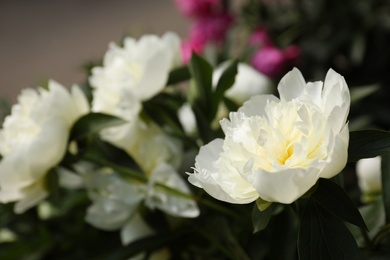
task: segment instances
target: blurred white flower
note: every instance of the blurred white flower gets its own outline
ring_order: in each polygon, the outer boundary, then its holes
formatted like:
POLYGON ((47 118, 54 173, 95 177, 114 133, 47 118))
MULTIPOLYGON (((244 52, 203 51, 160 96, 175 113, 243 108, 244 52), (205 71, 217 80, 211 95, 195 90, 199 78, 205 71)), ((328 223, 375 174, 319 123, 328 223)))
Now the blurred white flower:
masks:
POLYGON ((372 158, 364 159, 359 160, 356 165, 356 171, 358 179, 358 184, 361 190, 365 194, 373 194, 382 192, 381 173, 381 156, 372 158))
POLYGON ((186 194, 192 194, 186 183, 178 174, 172 166, 168 164, 161 164, 155 168, 150 177, 149 183, 149 187, 146 198, 145 203, 148 207, 152 209, 157 208, 166 213, 173 216, 193 218, 199 216, 200 212, 195 201, 191 199, 184 198, 173 194, 168 193, 162 189, 154 186, 156 182, 179 191, 186 194))
MULTIPOLYGON (((249 65, 241 62, 242 63, 238 63, 237 74, 233 86, 226 91, 225 96, 236 102, 236 103, 240 105, 251 98, 253 96, 261 94, 272 94, 274 88, 272 81, 266 76, 262 74, 253 68, 249 65)), ((230 62, 224 62, 215 69, 213 73, 213 85, 215 88, 217 84, 224 71, 228 66, 230 62)))
POLYGON ((151 173, 160 163, 168 163, 172 165, 176 168, 180 166, 182 159, 182 144, 177 139, 166 134, 159 126, 152 122, 145 123, 141 118, 134 118, 133 122, 128 124, 129 125, 126 133, 119 139, 116 135, 108 136, 103 135, 105 139, 128 153, 137 163, 142 169, 149 177, 151 173))
POLYGON ((225 135, 225 139, 217 139, 202 147, 196 159, 194 173, 189 175, 189 181, 194 185, 202 188, 212 196, 220 200, 232 203, 249 203, 259 198, 271 202, 276 202, 288 204, 299 198, 313 186, 319 178, 330 178, 338 174, 344 167, 347 161, 347 150, 349 139, 348 126, 346 122, 349 111, 350 97, 347 85, 343 77, 332 70, 328 71, 324 84, 320 82, 306 83, 299 70, 293 69, 280 82, 278 88, 280 99, 271 95, 261 95, 253 97, 248 101, 236 112, 230 113, 230 119, 225 119, 220 122, 225 135))
POLYGON ((109 44, 109 49, 105 55, 102 67, 96 67, 92 69, 92 75, 89 80, 94 89, 93 111, 104 111, 113 107, 117 110, 119 116, 126 118, 127 108, 134 100, 128 100, 131 96, 135 100, 142 101, 149 99, 162 90, 167 82, 169 73, 172 68, 180 65, 180 39, 175 33, 167 32, 160 38, 155 35, 144 35, 138 41, 130 37, 125 38, 123 48, 113 43, 109 44))
POLYGON ((70 129, 75 121, 82 115, 88 112, 88 104, 86 98, 77 86, 73 86, 70 94, 63 86, 53 81, 49 81, 48 90, 41 88, 37 90, 31 89, 24 89, 18 99, 18 104, 13 105, 11 115, 7 116, 0 132, 0 152, 3 158, 0 164, 0 201, 4 203, 16 201, 14 209, 16 213, 22 213, 49 195, 44 186, 44 179, 48 171, 60 161, 65 153, 70 129))
POLYGON ((132 146, 132 140, 134 136, 132 132, 137 131, 137 126, 133 126, 139 123, 138 116, 142 106, 141 102, 150 98, 162 91, 167 82, 169 73, 171 69, 181 64, 180 51, 180 39, 175 33, 167 32, 160 38, 154 35, 143 35, 138 41, 130 37, 125 38, 122 48, 113 43, 110 44, 109 49, 105 55, 102 67, 95 67, 92 71, 92 75, 89 79, 90 83, 94 89, 93 94, 92 111, 105 113, 119 117, 129 122, 120 126, 107 128, 102 131, 102 138, 122 148, 132 146))
POLYGON ((195 115, 189 103, 185 103, 179 108, 178 113, 178 117, 180 121, 182 126, 183 126, 184 130, 187 134, 193 134, 196 130, 197 125, 196 124, 196 120, 195 115))
POLYGON ((199 210, 195 202, 191 199, 181 198, 174 195, 167 194, 165 191, 154 186, 155 182, 158 182, 172 188, 174 188, 182 192, 190 194, 189 190, 185 183, 170 165, 165 164, 152 173, 150 184, 145 184, 125 181, 111 169, 107 168, 99 169, 83 169, 82 175, 90 198, 94 203, 87 210, 86 221, 95 227, 105 230, 114 230, 121 229, 121 238, 124 245, 154 233, 154 232, 146 223, 139 214, 138 209, 139 206, 144 200, 147 207, 152 209, 157 208, 171 215, 181 217, 197 217, 199 214, 199 210))

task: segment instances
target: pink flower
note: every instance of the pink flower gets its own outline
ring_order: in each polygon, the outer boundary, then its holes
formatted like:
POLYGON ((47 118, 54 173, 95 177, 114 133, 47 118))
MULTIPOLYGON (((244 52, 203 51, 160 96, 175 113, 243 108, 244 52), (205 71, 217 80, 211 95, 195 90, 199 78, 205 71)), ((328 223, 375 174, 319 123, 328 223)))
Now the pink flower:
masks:
POLYGON ((194 52, 198 54, 202 54, 206 43, 201 39, 199 38, 190 38, 181 42, 181 53, 182 59, 184 64, 187 64, 190 60, 192 56, 192 52, 194 52))
POLYGON ((260 49, 252 56, 251 63, 254 68, 266 75, 273 78, 278 77, 283 74, 287 70, 294 66, 298 59, 300 54, 300 50, 298 46, 292 45, 283 50, 271 45, 267 45, 260 49))
POLYGON ((233 23, 234 19, 231 14, 227 13, 219 13, 221 14, 216 14, 212 16, 206 17, 201 18, 195 21, 195 22, 191 28, 190 34, 190 38, 198 42, 212 42, 217 44, 221 44, 225 40, 227 32, 229 28, 233 23))
POLYGON ((214 13, 218 12, 222 9, 222 5, 221 0, 175 0, 175 3, 180 12, 184 15, 190 17, 197 18, 209 16, 214 13))
POLYGON ((263 46, 272 45, 272 41, 269 35, 268 30, 264 27, 259 27, 251 34, 249 40, 249 44, 252 46, 263 46))

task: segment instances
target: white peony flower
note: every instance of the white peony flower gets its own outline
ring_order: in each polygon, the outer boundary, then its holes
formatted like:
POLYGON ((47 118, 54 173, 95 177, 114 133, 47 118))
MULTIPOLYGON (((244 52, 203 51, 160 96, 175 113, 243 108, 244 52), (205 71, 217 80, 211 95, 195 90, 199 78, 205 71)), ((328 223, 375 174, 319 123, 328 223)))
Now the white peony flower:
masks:
POLYGON ((202 147, 196 159, 194 173, 189 175, 189 181, 194 185, 202 188, 212 196, 220 200, 232 203, 249 203, 259 198, 271 202, 276 202, 288 204, 299 198, 313 186, 319 178, 330 178, 338 174, 344 167, 347 161, 347 150, 349 139, 348 125, 346 121, 349 112, 350 98, 348 87, 343 77, 332 70, 328 71, 324 84, 320 82, 306 83, 299 70, 293 69, 280 82, 278 88, 280 99, 271 95, 261 95, 253 97, 248 101, 236 112, 230 113, 230 119, 225 119, 220 122, 225 135, 225 139, 217 139, 202 147))
POLYGON ((120 47, 113 43, 110 44, 109 49, 105 55, 102 67, 95 67, 92 71, 92 75, 89 79, 90 83, 94 89, 93 94, 92 111, 105 113, 119 117, 130 123, 114 127, 109 128, 102 131, 102 138, 114 144, 121 143, 122 146, 130 146, 130 144, 123 144, 121 140, 128 138, 129 132, 133 131, 133 121, 137 119, 142 107, 141 102, 150 98, 162 91, 167 82, 169 73, 171 69, 180 65, 180 39, 175 33, 167 32, 160 38, 154 35, 146 35, 142 37, 137 41, 131 37, 127 37, 124 41, 124 46, 120 47))
POLYGON ((37 91, 33 89, 25 89, 18 98, 19 102, 12 107, 11 115, 7 116, 0 132, 0 152, 3 158, 0 164, 0 201, 4 203, 17 201, 14 209, 16 213, 22 213, 46 197, 48 193, 44 186, 44 178, 50 169, 60 162, 66 150, 70 127, 80 116, 88 112, 88 104, 86 98, 78 87, 74 86, 70 93, 62 86, 54 81, 49 81, 49 91, 41 88, 37 91))
POLYGON ((169 71, 180 64, 180 38, 172 32, 167 32, 160 38, 154 35, 145 35, 137 41, 130 37, 125 38, 122 48, 113 43, 109 44, 109 49, 105 55, 102 67, 96 67, 92 69, 92 75, 89 80, 91 85, 95 88, 94 92, 93 111, 99 112, 114 107, 119 114, 116 115, 126 118, 127 107, 132 105, 133 100, 129 100, 132 96, 134 100, 143 101, 149 99, 161 91, 164 87, 168 79, 169 71))
MULTIPOLYGON (((269 94, 273 93, 273 84, 271 80, 266 76, 262 74, 253 68, 249 65, 241 62, 242 63, 238 63, 237 74, 233 86, 226 91, 225 96, 233 100, 238 104, 242 104, 253 96, 261 94, 269 94)), ((213 86, 216 86, 222 74, 229 64, 229 62, 224 62, 215 69, 213 73, 213 86)))
POLYGON ((364 159, 359 160, 356 165, 356 171, 358 179, 358 184, 361 190, 365 194, 373 194, 382 192, 381 173, 381 156, 372 158, 364 159))

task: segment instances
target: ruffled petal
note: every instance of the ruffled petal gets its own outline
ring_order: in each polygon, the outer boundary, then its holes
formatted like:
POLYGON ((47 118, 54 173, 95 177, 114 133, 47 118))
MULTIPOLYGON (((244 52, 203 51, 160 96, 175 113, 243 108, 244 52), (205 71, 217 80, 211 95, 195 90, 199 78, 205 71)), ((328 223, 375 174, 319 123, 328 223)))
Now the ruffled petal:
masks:
POLYGON ((220 172, 220 170, 215 167, 217 161, 222 150, 223 140, 221 139, 217 139, 202 147, 196 159, 194 173, 189 176, 188 181, 194 185, 202 188, 213 197, 220 200, 232 203, 243 204, 252 202, 258 198, 258 195, 252 186, 243 179, 238 172, 233 170, 220 172))

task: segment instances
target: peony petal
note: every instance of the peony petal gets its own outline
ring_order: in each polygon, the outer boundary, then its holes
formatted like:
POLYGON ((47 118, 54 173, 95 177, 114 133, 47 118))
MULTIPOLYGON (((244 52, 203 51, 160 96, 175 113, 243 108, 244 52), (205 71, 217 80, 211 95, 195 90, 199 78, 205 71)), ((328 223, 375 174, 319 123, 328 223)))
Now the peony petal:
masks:
MULTIPOLYGON (((253 96, 261 94, 271 94, 273 91, 273 84, 271 80, 266 76, 262 74, 249 65, 244 63, 239 63, 237 69, 237 74, 233 86, 226 91, 225 96, 233 100, 238 104, 242 104, 253 96)), ((224 62, 215 69, 213 73, 213 86, 216 87, 217 83, 225 69, 226 69, 231 62, 224 62)))
POLYGON ((289 204, 300 198, 304 194, 312 187, 314 186, 319 177, 320 172, 320 168, 316 168, 292 168, 276 172, 270 172, 260 169, 254 172, 253 177, 253 185, 262 199, 271 202, 277 202, 285 204, 289 204))
POLYGON ((376 156, 378 157, 363 159, 359 160, 356 164, 356 171, 358 178, 358 184, 361 191, 366 194, 370 194, 380 193, 382 189, 381 172, 381 156, 376 156))
POLYGON ((162 90, 167 82, 168 78, 168 74, 171 66, 172 55, 170 52, 161 50, 151 57, 149 61, 145 65, 145 69, 143 73, 143 76, 137 86, 133 91, 134 95, 141 100, 145 100, 149 99, 155 95, 162 90))
POLYGON ((86 97, 78 85, 73 85, 71 89, 71 95, 74 107, 75 113, 75 119, 76 119, 82 115, 83 115, 89 112, 89 105, 86 97))
POLYGON ((28 156, 28 162, 32 176, 30 177, 38 179, 44 176, 50 168, 51 168, 57 164, 61 160, 65 153, 67 146, 67 142, 69 134, 69 126, 63 120, 55 118, 47 121, 42 125, 41 131, 34 141, 27 149, 26 153, 28 156))
POLYGON ((86 222, 97 228, 110 231, 112 230, 116 230, 122 227, 127 221, 136 211, 138 205, 129 206, 124 203, 120 201, 109 199, 111 198, 102 197, 95 200, 93 204, 87 209, 87 214, 85 218, 86 222))
POLYGON ((39 202, 48 196, 48 193, 45 188, 44 185, 43 179, 39 181, 30 186, 23 189, 22 190, 22 199, 17 202, 14 207, 14 209, 15 213, 20 214, 33 207, 39 202))
POLYGON ((346 124, 342 130, 340 134, 335 137, 335 142, 333 150, 328 159, 324 169, 323 170, 320 175, 321 178, 331 178, 341 172, 347 163, 348 155, 349 133, 348 124, 346 124))
POLYGON ((299 97, 303 94, 305 93, 306 83, 300 71, 296 68, 294 68, 294 69, 286 74, 281 80, 278 86, 278 91, 280 95, 280 99, 286 101, 290 101, 299 97))
POLYGON ((252 116, 266 116, 266 113, 265 108, 269 103, 274 102, 278 102, 280 101, 276 96, 272 95, 256 95, 258 96, 254 96, 244 103, 242 107, 241 106, 237 112, 241 112, 245 114, 245 116, 249 117, 252 116))
POLYGON ((146 237, 154 234, 155 233, 147 224, 142 218, 139 213, 135 213, 127 223, 122 227, 121 232, 121 240, 123 245, 127 245, 135 241, 146 237))
POLYGON ((344 77, 337 73, 333 70, 329 69, 325 79, 323 92, 322 96, 324 103, 324 113, 331 114, 335 107, 339 107, 342 109, 338 112, 338 116, 342 122, 346 122, 349 111, 350 103, 350 96, 347 84, 346 83, 344 77))

